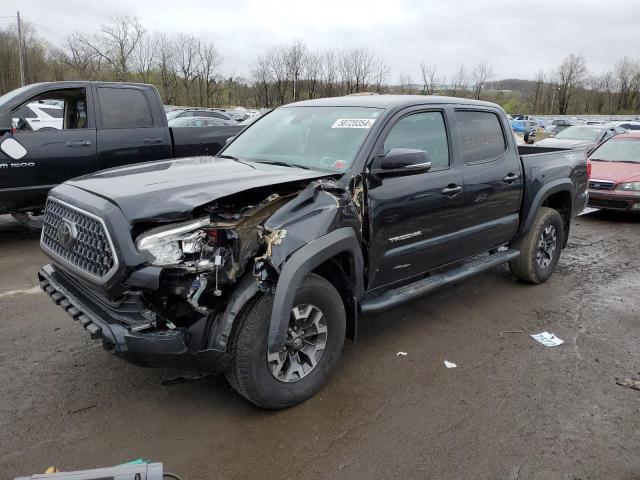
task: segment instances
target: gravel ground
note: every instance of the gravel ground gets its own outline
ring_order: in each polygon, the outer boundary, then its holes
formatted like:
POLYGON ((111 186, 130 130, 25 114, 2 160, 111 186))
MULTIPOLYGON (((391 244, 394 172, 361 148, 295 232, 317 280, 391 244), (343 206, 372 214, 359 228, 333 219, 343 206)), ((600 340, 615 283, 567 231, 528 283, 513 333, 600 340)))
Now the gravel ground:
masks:
POLYGON ((221 377, 165 384, 179 372, 136 368, 109 355, 36 287, 36 269, 45 262, 36 237, 6 219, 0 220, 0 382, 0 467, 4 478, 42 472, 51 464, 66 470, 113 465, 141 457, 165 463, 165 468, 187 479, 362 479, 383 478, 426 479, 640 479, 640 391, 615 384, 617 379, 640 379, 640 219, 597 212, 578 217, 556 274, 544 285, 532 286, 516 282, 503 267, 391 311, 363 318, 357 344, 347 343, 340 364, 327 386, 314 398, 298 407, 274 413, 258 410, 236 395, 221 377), (535 342, 528 334, 547 330, 566 341, 552 349, 535 342), (457 369, 444 368, 444 360, 457 363, 457 369))

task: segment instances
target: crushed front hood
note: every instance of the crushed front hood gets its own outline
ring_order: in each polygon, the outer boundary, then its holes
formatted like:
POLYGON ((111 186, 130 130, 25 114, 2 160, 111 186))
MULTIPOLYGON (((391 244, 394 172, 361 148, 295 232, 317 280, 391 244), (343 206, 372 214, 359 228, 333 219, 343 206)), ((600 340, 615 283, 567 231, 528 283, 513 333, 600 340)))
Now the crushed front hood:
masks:
POLYGON ((253 163, 242 163, 227 159, 212 157, 195 157, 146 163, 105 170, 68 181, 67 184, 98 195, 115 203, 131 222, 142 220, 167 220, 188 217, 193 209, 223 197, 254 188, 313 179, 330 176, 331 173, 287 167, 253 163))

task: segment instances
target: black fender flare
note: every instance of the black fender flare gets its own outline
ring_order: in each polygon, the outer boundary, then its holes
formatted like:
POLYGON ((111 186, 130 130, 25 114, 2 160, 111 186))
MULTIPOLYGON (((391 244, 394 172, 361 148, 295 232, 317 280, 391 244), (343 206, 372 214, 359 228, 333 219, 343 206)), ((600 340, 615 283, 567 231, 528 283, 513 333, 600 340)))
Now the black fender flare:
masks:
POLYGON ((308 243, 293 253, 285 263, 280 273, 276 287, 268 336, 268 345, 269 351, 280 351, 284 346, 290 315, 296 292, 303 279, 314 269, 339 253, 348 252, 352 258, 353 264, 352 280, 354 296, 359 300, 363 296, 364 272, 364 265, 361 246, 352 227, 344 227, 335 230, 308 243))
POLYGON ((228 342, 237 316, 245 305, 260 291, 257 280, 250 274, 246 274, 238 283, 228 301, 226 308, 220 314, 215 325, 213 326, 208 345, 208 348, 224 351, 227 349, 228 342))
POLYGON ((526 217, 522 223, 516 238, 523 238, 529 231, 537 213, 545 200, 554 194, 565 191, 570 193, 571 202, 570 209, 571 215, 573 215, 574 189, 573 184, 569 178, 562 178, 550 182, 542 187, 535 196, 532 202, 526 217))

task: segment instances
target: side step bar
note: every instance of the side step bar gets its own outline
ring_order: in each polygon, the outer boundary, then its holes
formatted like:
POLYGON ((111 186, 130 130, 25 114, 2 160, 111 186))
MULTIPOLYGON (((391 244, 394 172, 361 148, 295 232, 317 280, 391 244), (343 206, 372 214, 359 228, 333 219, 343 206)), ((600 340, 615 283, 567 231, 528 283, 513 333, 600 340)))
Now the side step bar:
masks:
POLYGON ((365 297, 361 302, 361 313, 371 313, 387 309, 413 300, 446 284, 463 280, 470 277, 516 258, 520 255, 520 251, 511 249, 502 251, 471 261, 453 269, 429 276, 407 285, 402 286, 375 296, 365 297))

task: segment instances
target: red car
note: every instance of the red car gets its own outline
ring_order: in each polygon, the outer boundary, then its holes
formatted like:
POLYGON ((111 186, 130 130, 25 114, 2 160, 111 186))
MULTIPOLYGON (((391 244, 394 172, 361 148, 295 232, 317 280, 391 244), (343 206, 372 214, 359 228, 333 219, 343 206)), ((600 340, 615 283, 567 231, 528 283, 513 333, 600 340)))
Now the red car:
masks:
POLYGON ((616 135, 592 151, 589 158, 591 165, 591 173, 589 181, 589 195, 588 206, 593 208, 626 211, 640 213, 640 132, 616 135))

